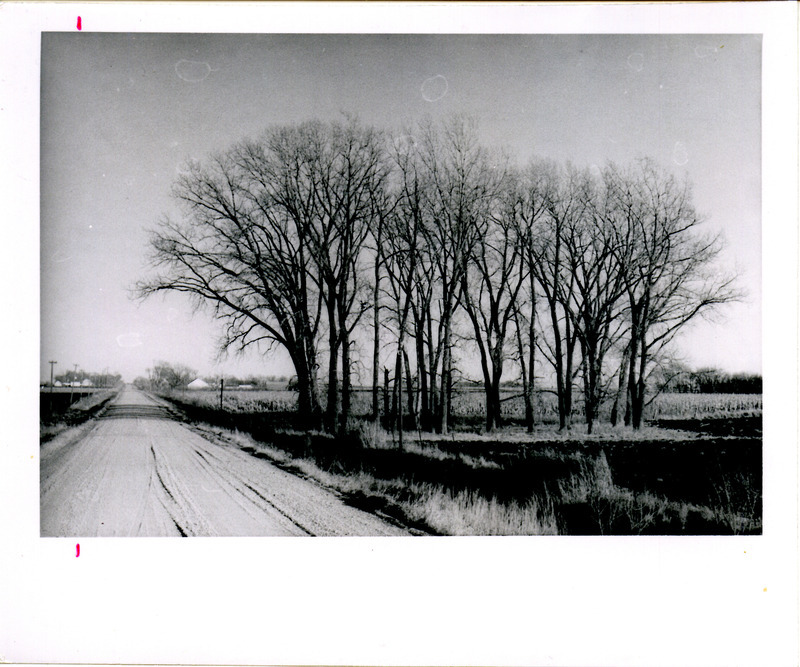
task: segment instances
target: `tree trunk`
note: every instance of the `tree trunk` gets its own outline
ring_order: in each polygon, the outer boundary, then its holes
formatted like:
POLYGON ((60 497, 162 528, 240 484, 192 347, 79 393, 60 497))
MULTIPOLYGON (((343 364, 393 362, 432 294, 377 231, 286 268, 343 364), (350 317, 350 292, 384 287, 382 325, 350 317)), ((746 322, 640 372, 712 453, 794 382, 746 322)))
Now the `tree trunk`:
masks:
POLYGON ((632 424, 634 429, 641 428, 644 410, 644 404, 646 389, 645 375, 647 360, 647 347, 643 341, 641 341, 641 349, 639 363, 639 373, 636 382, 636 391, 632 400, 632 424))
POLYGON ((417 326, 415 339, 417 358, 417 367, 419 379, 420 401, 420 426, 425 430, 430 429, 430 410, 428 388, 428 379, 425 358, 424 343, 421 326, 417 326))
POLYGON ((347 431, 351 405, 350 357, 350 346, 349 335, 347 331, 343 330, 341 335, 342 365, 342 372, 341 411, 339 415, 339 431, 340 435, 344 435, 347 431))
POLYGON ((390 421, 392 424, 392 429, 393 431, 397 423, 397 417, 399 410, 399 402, 402 401, 402 390, 397 379, 400 377, 400 369, 401 359, 399 353, 395 357, 395 361, 392 387, 391 402, 390 421))
POLYGON ((298 413, 301 419, 304 421, 313 415, 313 407, 309 379, 296 367, 297 375, 298 407, 298 413))
POLYGON ((583 358, 584 391, 585 419, 587 426, 587 434, 593 433, 593 426, 596 419, 600 401, 599 391, 600 375, 600 366, 601 362, 598 358, 597 349, 597 341, 590 337, 581 342, 583 358))
POLYGON ((494 418, 493 395, 493 388, 491 382, 484 377, 484 389, 485 411, 485 429, 487 433, 494 431, 494 418))
POLYGON ((301 356, 291 356, 297 377, 298 405, 298 415, 302 423, 307 425, 312 429, 319 428, 320 407, 315 373, 310 370, 308 362, 300 350, 301 356))
MULTIPOLYGON (((531 314, 529 324, 529 365, 528 372, 529 378, 528 382, 529 384, 528 395, 526 399, 526 419, 528 432, 533 432, 535 424, 535 413, 534 409, 535 391, 535 360, 536 338, 535 327, 536 305, 535 291, 534 294, 531 309, 531 314)), ((531 278, 531 289, 534 289, 533 278, 531 278)))
POLYGON ((624 422, 626 426, 630 426, 632 421, 634 406, 637 400, 636 396, 637 392, 636 369, 636 363, 638 354, 639 336, 638 323, 634 321, 634 326, 632 326, 630 352, 628 363, 628 379, 627 383, 628 389, 628 400, 625 413, 624 422))
POLYGON ((564 370, 565 374, 564 383, 565 401, 564 399, 566 429, 570 431, 572 423, 573 393, 572 379, 573 381, 574 358, 575 348, 577 340, 570 324, 569 315, 565 310, 565 317, 566 323, 565 327, 566 347, 566 361, 564 370))
POLYGON ((522 387, 522 394, 525 412, 525 422, 528 433, 533 432, 533 409, 529 384, 529 378, 526 363, 525 352, 520 325, 519 314, 515 312, 515 330, 520 367, 522 387))
POLYGON ((487 432, 494 430, 494 411, 492 390, 493 390, 491 373, 489 368, 487 356, 482 342, 478 338, 478 346, 480 354, 481 366, 483 377, 485 400, 485 423, 487 432))
POLYGON ((592 434, 593 417, 591 409, 591 403, 589 369, 588 356, 585 343, 581 343, 582 360, 584 380, 584 403, 585 419, 587 426, 587 434, 592 434))
POLYGON ((407 390, 408 412, 411 422, 411 426, 413 429, 417 429, 417 424, 415 410, 415 399, 413 383, 413 377, 411 373, 409 357, 404 347, 403 352, 407 390))
POLYGON ((502 426, 500 391, 500 386, 499 377, 494 377, 490 387, 489 398, 489 416, 487 419, 487 426, 490 421, 491 423, 491 428, 487 428, 487 430, 493 430, 502 426))
POLYGON ((389 397, 389 385, 390 381, 389 370, 387 367, 384 367, 384 374, 383 397, 383 412, 384 418, 388 419, 390 414, 389 397))
POLYGON ((451 351, 450 347, 451 329, 450 315, 446 312, 445 317, 442 357, 441 390, 440 407, 441 405, 440 430, 442 434, 448 434, 448 421, 450 409, 451 389, 450 375, 451 369, 451 351))
POLYGON ((326 430, 331 434, 335 431, 338 408, 338 354, 339 342, 338 337, 335 333, 331 333, 330 340, 330 354, 328 372, 327 401, 325 416, 325 424, 326 430))
POLYGON ((556 383, 557 399, 559 416, 559 430, 564 430, 567 425, 567 414, 564 363, 561 334, 556 308, 556 302, 551 299, 550 304, 550 309, 551 323, 553 328, 555 349, 554 352, 555 359, 556 383))
POLYGON ((430 382, 429 383, 429 396, 430 402, 429 413, 431 417, 431 422, 433 427, 438 430, 441 425, 436 422, 440 419, 439 410, 440 406, 439 401, 439 392, 437 380, 440 359, 438 358, 439 352, 434 350, 434 341, 432 333, 432 315, 429 310, 426 321, 427 327, 428 357, 430 382))
POLYGON ((618 386, 611 413, 611 425, 615 427, 619 419, 619 407, 624 395, 626 399, 626 409, 629 402, 628 397, 626 378, 626 371, 628 366, 630 353, 630 342, 624 349, 618 376, 618 386))
MULTIPOLYGON (((379 300, 380 272, 380 265, 376 256, 374 276, 373 295, 373 358, 372 381, 372 417, 377 422, 380 416, 379 393, 380 332, 379 311, 380 311, 379 300)), ((379 227, 378 244, 380 244, 380 229, 379 227)))
POLYGON ((373 368, 372 407, 373 418, 377 423, 380 414, 379 393, 380 333, 380 301, 381 263, 382 253, 383 217, 379 215, 376 237, 376 246, 373 282, 373 368))
POLYGON ((534 367, 534 357, 535 353, 532 345, 530 350, 528 390, 526 400, 526 413, 527 429, 529 433, 533 432, 535 427, 536 413, 536 389, 534 367))
POLYGON ((403 440, 403 417, 402 382, 402 356, 399 348, 396 360, 396 367, 394 383, 394 395, 396 399, 397 412, 396 414, 398 433, 398 448, 402 451, 404 447, 403 440))

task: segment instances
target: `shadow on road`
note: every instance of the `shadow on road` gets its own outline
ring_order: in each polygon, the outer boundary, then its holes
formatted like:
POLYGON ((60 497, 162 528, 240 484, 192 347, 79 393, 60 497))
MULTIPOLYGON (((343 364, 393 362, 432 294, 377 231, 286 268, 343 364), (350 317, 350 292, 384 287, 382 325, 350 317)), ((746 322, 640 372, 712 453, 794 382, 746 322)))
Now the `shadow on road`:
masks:
POLYGON ((138 418, 149 419, 176 420, 176 415, 166 407, 153 405, 131 404, 116 404, 111 405, 98 416, 99 419, 134 419, 138 418))

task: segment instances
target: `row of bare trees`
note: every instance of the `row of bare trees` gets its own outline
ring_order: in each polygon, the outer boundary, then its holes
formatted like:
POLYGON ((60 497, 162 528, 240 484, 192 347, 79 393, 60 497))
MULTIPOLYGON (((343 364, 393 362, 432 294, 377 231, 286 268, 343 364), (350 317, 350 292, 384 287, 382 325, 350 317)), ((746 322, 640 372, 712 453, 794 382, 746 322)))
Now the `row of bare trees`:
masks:
POLYGON ((689 186, 645 159, 625 169, 612 165, 595 171, 538 160, 519 170, 504 155, 481 146, 473 121, 458 116, 440 125, 427 120, 398 138, 354 120, 273 127, 256 141, 244 141, 202 163, 191 163, 172 188, 183 214, 179 222, 165 217, 151 236, 155 274, 136 286, 140 297, 167 290, 188 293, 198 305, 210 305, 224 325, 223 347, 241 350, 258 343, 283 346, 295 366, 300 410, 311 424, 344 431, 351 413, 353 355, 372 341, 373 415, 380 414, 380 366, 393 356, 394 413, 400 425, 410 417, 419 427, 447 432, 457 360, 453 348, 474 350, 480 365, 486 399, 486 427, 490 430, 501 425, 501 383, 510 366, 520 376, 529 429, 533 426, 535 380, 546 367, 547 386, 555 385, 561 428, 569 428, 575 388, 582 385, 585 419, 591 432, 603 400, 613 398, 612 420, 641 426, 649 372, 680 329, 695 316, 736 297, 732 278, 715 273, 715 261, 721 249, 720 238, 700 233, 689 186), (321 383, 321 363, 327 363, 326 383, 321 383))

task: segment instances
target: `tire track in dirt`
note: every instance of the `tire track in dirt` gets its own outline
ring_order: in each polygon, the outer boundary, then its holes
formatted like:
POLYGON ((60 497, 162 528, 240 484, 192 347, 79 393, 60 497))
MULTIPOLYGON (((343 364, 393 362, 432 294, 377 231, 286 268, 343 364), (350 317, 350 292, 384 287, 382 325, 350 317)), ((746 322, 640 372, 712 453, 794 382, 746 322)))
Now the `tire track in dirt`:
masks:
POLYGON ((160 401, 127 387, 79 438, 52 440, 40 449, 40 529, 43 536, 132 536, 407 535, 405 530, 368 513, 348 506, 338 497, 318 485, 283 471, 263 459, 253 458, 234 445, 210 441, 176 420, 176 415, 160 401))
POLYGON ((273 503, 272 503, 255 489, 248 484, 244 485, 257 496, 271 507, 284 516, 296 526, 309 536, 314 534, 297 521, 293 519, 287 514, 281 510, 273 503))

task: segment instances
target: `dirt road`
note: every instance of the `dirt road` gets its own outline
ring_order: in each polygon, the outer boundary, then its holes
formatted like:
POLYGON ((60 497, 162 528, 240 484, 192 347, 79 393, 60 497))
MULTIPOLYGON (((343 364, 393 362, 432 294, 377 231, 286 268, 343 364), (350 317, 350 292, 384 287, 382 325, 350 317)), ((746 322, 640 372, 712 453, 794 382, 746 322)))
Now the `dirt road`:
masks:
POLYGON ((245 452, 233 445, 208 441, 174 419, 168 408, 135 389, 127 386, 78 441, 58 437, 41 448, 40 506, 41 536, 164 536, 399 535, 407 533, 375 516, 345 505, 339 498, 314 483, 299 478, 245 452))

